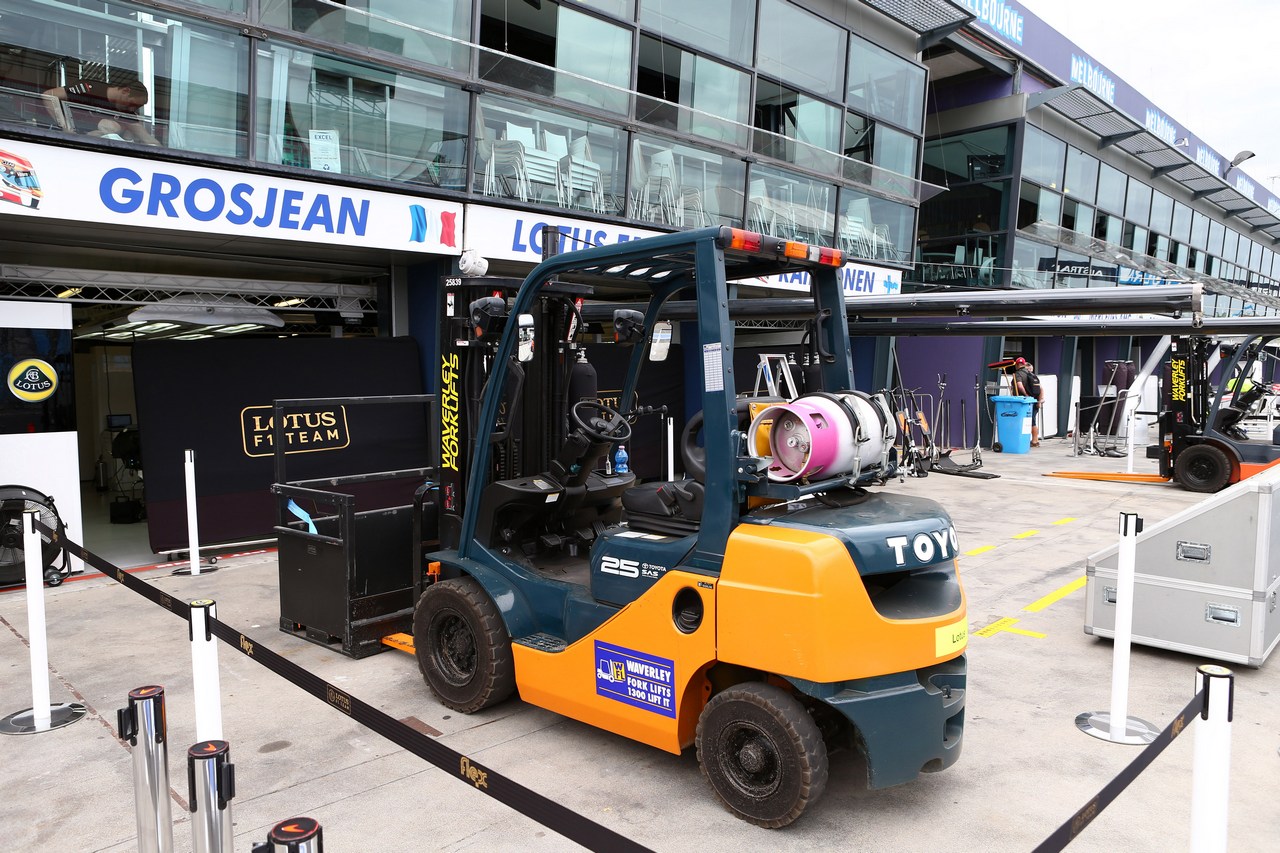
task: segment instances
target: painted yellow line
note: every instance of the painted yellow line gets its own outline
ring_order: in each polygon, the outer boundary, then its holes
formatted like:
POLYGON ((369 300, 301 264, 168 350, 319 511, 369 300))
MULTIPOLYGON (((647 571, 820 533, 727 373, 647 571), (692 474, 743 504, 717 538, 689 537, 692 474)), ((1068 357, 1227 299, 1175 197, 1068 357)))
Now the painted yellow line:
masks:
POLYGON ((1006 632, 1036 638, 1045 638, 1045 634, 1012 627, 1021 620, 1010 617, 1005 617, 975 632, 979 636, 988 638, 1002 632, 1006 632))
POLYGON ((1039 530, 1030 530, 1019 534, 1014 535, 1012 538, 1017 539, 1025 539, 1038 534, 1039 530))
POLYGON ((1028 612, 1038 612, 1081 588, 1085 585, 1087 578, 1082 576, 1051 593, 1037 600, 1023 609, 1028 612))
POLYGON ((979 555, 988 551, 993 550, 997 546, 990 545, 982 546, 962 553, 965 556, 974 556, 979 555))
POLYGON ((1068 523, 1077 520, 1076 518, 1072 517, 1066 517, 1053 522, 1051 523, 1054 525, 1060 525, 1068 523))

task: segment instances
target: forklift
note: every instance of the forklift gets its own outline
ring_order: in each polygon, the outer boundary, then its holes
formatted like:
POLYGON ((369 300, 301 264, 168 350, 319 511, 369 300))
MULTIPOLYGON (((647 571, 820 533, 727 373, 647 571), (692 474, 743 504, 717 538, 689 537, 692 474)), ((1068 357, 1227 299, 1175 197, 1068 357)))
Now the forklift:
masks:
POLYGON ((1170 478, 1189 491, 1213 493, 1280 462, 1280 425, 1266 435, 1256 436, 1245 430, 1248 417, 1257 414, 1271 388, 1270 379, 1274 379, 1276 354, 1271 348, 1280 338, 1277 334, 1254 335, 1238 343, 1219 343, 1218 339, 1202 335, 1178 336, 1171 339, 1169 360, 1165 367, 1161 411, 1158 417, 1159 443, 1148 447, 1148 458, 1158 458, 1161 477, 1170 478), (1217 386, 1212 385, 1210 364, 1215 352, 1222 357, 1217 386))
POLYGON ((445 706, 470 714, 512 697, 678 755, 693 746, 704 776, 730 813, 765 828, 788 826, 821 796, 828 780, 828 755, 845 749, 864 755, 871 789, 887 788, 951 766, 961 753, 966 686, 967 602, 956 567, 957 535, 948 514, 934 501, 875 490, 898 473, 897 425, 884 398, 855 390, 839 251, 726 227, 709 227, 546 257, 519 285, 483 278, 448 278, 442 294, 438 495, 419 504, 418 530, 438 530, 439 546, 419 548, 421 592, 413 614, 413 647, 424 681, 445 706), (797 399, 750 398, 752 376, 734 373, 729 281, 805 273, 821 366, 806 393, 797 399), (616 449, 628 444, 637 425, 667 401, 638 399, 642 368, 667 356, 673 326, 659 314, 673 296, 693 301, 696 316, 682 325, 687 399, 699 401, 702 440, 679 442, 686 477, 640 480, 616 449), (612 312, 615 343, 631 347, 621 392, 606 405, 582 376, 583 303, 591 299, 630 304, 612 312))

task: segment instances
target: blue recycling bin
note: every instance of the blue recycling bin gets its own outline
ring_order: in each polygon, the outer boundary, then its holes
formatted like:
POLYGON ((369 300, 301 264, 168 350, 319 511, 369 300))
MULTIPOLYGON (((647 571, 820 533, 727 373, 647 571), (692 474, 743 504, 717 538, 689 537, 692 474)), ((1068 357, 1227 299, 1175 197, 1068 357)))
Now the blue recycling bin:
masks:
POLYGON ((1004 453, 1028 453, 1030 449, 1033 405, 1035 401, 1033 397, 1015 396, 992 396, 995 409, 995 418, 997 426, 997 438, 1004 453))

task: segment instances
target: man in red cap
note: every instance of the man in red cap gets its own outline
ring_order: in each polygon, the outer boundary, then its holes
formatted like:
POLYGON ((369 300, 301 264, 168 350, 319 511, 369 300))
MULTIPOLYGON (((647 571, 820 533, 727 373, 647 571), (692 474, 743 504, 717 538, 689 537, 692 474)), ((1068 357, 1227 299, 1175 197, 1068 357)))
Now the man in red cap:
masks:
POLYGON ((1022 357, 1017 357, 1014 362, 1014 373, 1012 385, 1013 394, 1033 398, 1031 445, 1033 447, 1039 446, 1039 422, 1038 418, 1041 405, 1043 401, 1043 390, 1038 376, 1034 373, 1033 366, 1022 357))

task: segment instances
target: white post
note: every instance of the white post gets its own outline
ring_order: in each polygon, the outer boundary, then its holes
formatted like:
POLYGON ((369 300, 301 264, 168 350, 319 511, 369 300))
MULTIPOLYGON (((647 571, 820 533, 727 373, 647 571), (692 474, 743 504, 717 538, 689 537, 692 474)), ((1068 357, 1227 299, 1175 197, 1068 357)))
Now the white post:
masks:
POLYGON ((1113 662, 1110 712, 1085 712, 1077 715, 1075 723, 1079 729, 1089 735, 1118 744, 1139 745, 1152 743, 1160 731, 1147 721, 1127 715, 1127 694, 1129 678, 1133 604, 1135 585, 1137 537, 1142 530, 1142 519, 1134 513, 1121 513, 1115 603, 1115 623, 1113 649, 1113 662))
POLYGON ((194 687, 196 738, 202 741, 223 740, 220 698, 220 681, 217 656, 217 642, 212 633, 210 620, 216 617, 216 603, 212 600, 204 599, 191 602, 190 637, 194 687))
POLYGON ((1110 732, 1112 741, 1120 741, 1126 735, 1127 713, 1127 691, 1129 678, 1134 588, 1135 584, 1137 535, 1142 531, 1142 519, 1134 513, 1122 513, 1120 517, 1120 529, 1121 537, 1118 554, 1115 622, 1113 648, 1113 662, 1110 719, 1111 725, 1110 732))
POLYGON ((50 730, 51 725, 51 701, 49 685, 49 671, 43 579, 43 546, 40 533, 35 529, 35 512, 24 515, 24 540, 25 572, 32 693, 32 724, 37 732, 50 730))
POLYGON ((1134 473, 1134 461, 1135 437, 1137 408, 1136 405, 1129 410, 1126 430, 1128 439, 1126 473, 1134 473))
POLYGON ((200 559, 197 516, 195 474, 195 450, 185 450, 185 483, 187 514, 187 527, 189 544, 190 570, 191 576, 198 576, 200 572, 200 559))
POLYGON ((1201 665, 1197 671, 1197 687, 1205 691, 1204 710, 1196 724, 1193 764, 1193 779, 1191 809, 1191 853, 1225 853, 1227 848, 1228 804, 1230 770, 1231 722, 1233 714, 1234 675, 1230 669, 1215 665, 1201 665))

